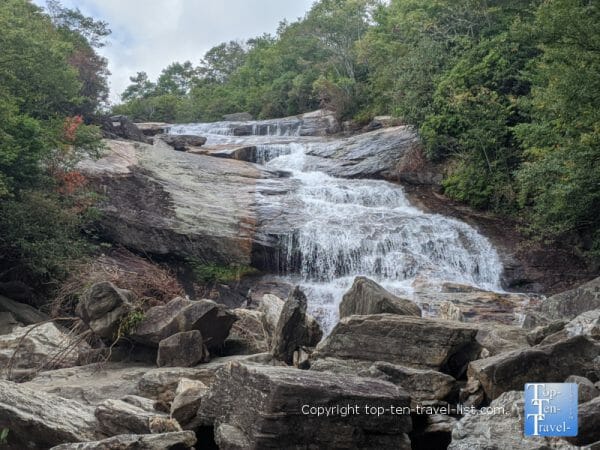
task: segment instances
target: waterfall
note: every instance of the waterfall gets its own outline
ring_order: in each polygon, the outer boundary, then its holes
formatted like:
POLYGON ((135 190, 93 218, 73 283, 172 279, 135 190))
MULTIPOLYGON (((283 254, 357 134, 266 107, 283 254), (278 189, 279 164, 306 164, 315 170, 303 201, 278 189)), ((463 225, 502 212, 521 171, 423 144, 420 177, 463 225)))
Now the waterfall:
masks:
MULTIPOLYGON (((296 188, 288 193, 286 204, 295 205, 303 219, 278 235, 281 246, 281 275, 284 279, 301 285, 309 300, 309 310, 322 324, 327 333, 337 322, 339 302, 357 275, 363 275, 373 279, 392 292, 410 297, 414 294, 413 283, 416 279, 425 279, 433 286, 449 281, 467 284, 490 290, 501 290, 500 281, 502 266, 499 256, 489 241, 468 224, 437 214, 427 214, 410 204, 401 186, 377 180, 335 178, 325 173, 307 170, 307 151, 316 146, 330 145, 329 139, 294 136, 286 141, 281 138, 297 132, 298 128, 271 123, 266 133, 263 122, 248 122, 243 125, 248 126, 257 134, 240 138, 223 132, 240 125, 222 123, 181 126, 171 132, 201 134, 208 137, 209 142, 248 143, 257 147, 257 163, 264 164, 267 168, 290 172, 296 188)), ((259 193, 257 201, 264 204, 272 201, 270 197, 259 193)))

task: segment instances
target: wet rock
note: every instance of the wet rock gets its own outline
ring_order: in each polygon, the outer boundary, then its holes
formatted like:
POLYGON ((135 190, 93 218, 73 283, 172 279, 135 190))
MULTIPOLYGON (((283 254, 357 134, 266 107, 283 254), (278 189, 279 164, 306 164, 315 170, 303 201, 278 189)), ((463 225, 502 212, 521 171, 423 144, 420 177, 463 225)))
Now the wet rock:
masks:
POLYGON ((386 313, 421 317, 421 310, 414 302, 395 296, 373 281, 365 277, 356 277, 352 286, 349 291, 345 293, 339 307, 340 314, 340 318, 347 317, 353 315, 362 315, 386 313))
POLYGON ((596 387, 593 382, 588 379, 587 378, 575 375, 571 375, 563 382, 568 383, 576 383, 578 386, 578 403, 581 404, 589 401, 595 398, 600 395, 600 391, 596 387))
POLYGON ((217 373, 217 379, 200 406, 199 415, 206 424, 226 424, 236 428, 220 432, 226 442, 248 443, 244 448, 252 449, 271 448, 288 449, 313 446, 318 448, 371 449, 387 448, 410 449, 410 442, 405 434, 411 430, 410 416, 383 414, 379 416, 365 414, 364 407, 368 405, 386 407, 409 407, 409 396, 393 384, 373 379, 343 376, 322 372, 303 371, 292 368, 237 364, 230 364, 217 373), (360 415, 354 414, 343 415, 338 412, 326 418, 302 412, 304 404, 313 407, 340 405, 356 405, 362 410, 360 415))
POLYGON ((233 325, 225 344, 227 354, 253 354, 267 352, 269 351, 268 336, 263 324, 263 318, 264 314, 259 311, 239 308, 232 311, 238 319, 233 325))
POLYGON ((207 138, 199 136, 192 135, 165 134, 160 136, 161 140, 178 151, 188 151, 192 147, 200 147, 206 143, 207 138))
POLYGON ((177 420, 182 427, 189 429, 193 429, 196 424, 192 423, 196 416, 198 410, 203 398, 208 391, 208 387, 200 381, 187 379, 181 379, 175 392, 175 397, 171 405, 170 412, 171 417, 177 420))
POLYGON ((497 414, 468 414, 457 423, 452 432, 452 441, 447 450, 469 450, 478 449, 501 450, 505 449, 518 450, 547 450, 551 448, 568 450, 573 448, 567 442, 553 438, 523 436, 524 426, 523 422, 524 398, 522 391, 511 391, 504 393, 490 404, 490 408, 496 408, 497 414))
POLYGON ((314 346, 318 341, 314 342, 318 336, 310 333, 306 315, 307 299, 303 292, 297 286, 290 294, 282 309, 273 338, 272 350, 271 351, 274 357, 292 365, 294 352, 303 346, 314 346))
POLYGON ((25 325, 31 325, 37 323, 46 321, 50 319, 50 317, 27 304, 21 303, 0 295, 0 312, 10 313, 17 321, 25 325))
POLYGON ((76 338, 68 335, 51 322, 42 324, 16 328, 12 333, 0 336, 0 368, 4 369, 0 372, 0 376, 10 375, 14 378, 20 378, 32 375, 36 372, 78 365, 80 355, 89 351, 89 346, 84 342, 78 342, 76 338))
POLYGON ((223 116, 223 120, 226 121, 239 121, 237 122, 245 121, 249 121, 254 120, 252 115, 250 113, 246 112, 239 112, 237 113, 227 114, 223 116))
POLYGON ((76 310, 77 314, 90 328, 97 336, 108 339, 114 339, 123 317, 129 313, 133 308, 133 293, 129 291, 117 288, 112 282, 99 282, 91 286, 82 296, 76 310))
POLYGON ((319 345, 313 359, 328 357, 387 362, 419 369, 430 369, 443 372, 456 377, 461 376, 469 362, 477 357, 481 348, 476 341, 477 327, 464 323, 386 314, 366 316, 351 316, 341 320, 326 339, 319 345))
POLYGON ((165 134, 172 125, 167 123, 161 122, 144 122, 140 123, 135 123, 138 129, 146 136, 154 136, 158 134, 165 134))
POLYGON ((547 324, 553 321, 564 320, 570 320, 585 312, 596 309, 600 309, 600 277, 599 277, 574 289, 549 297, 539 305, 539 307, 528 312, 524 322, 524 327, 529 328, 547 324))
POLYGON ((157 363, 158 367, 192 367, 208 359, 208 352, 204 346, 202 334, 196 329, 191 331, 178 333, 160 341, 158 348, 157 363))
POLYGON ((553 344, 521 349, 471 362, 468 371, 468 376, 477 380, 481 383, 487 398, 493 400, 505 392, 519 389, 532 380, 539 382, 561 382, 570 375, 590 376, 594 379, 598 379, 599 364, 597 359, 600 354, 600 343, 583 336, 579 336, 553 344))
POLYGON ((181 431, 181 428, 177 422, 165 415, 149 412, 144 409, 135 406, 121 400, 109 399, 98 405, 94 413, 99 425, 100 430, 108 436, 123 434, 141 434, 160 433, 181 431))
POLYGON ((149 450, 182 449, 191 449, 197 441, 195 434, 191 431, 176 432, 147 435, 135 435, 129 434, 116 436, 100 441, 75 443, 71 444, 63 444, 52 448, 51 450, 106 450, 110 449, 127 450, 149 450))
POLYGON ((255 163, 257 162, 257 147, 253 145, 225 144, 214 144, 216 145, 205 146, 188 150, 188 153, 222 158, 226 158, 255 163))
POLYGON ((53 395, 33 390, 22 385, 6 381, 0 380, 0 429, 9 428, 9 444, 14 448, 46 448, 67 442, 75 442, 98 439, 104 437, 97 429, 98 425, 91 408, 80 403, 53 395))
POLYGON ((209 300, 203 300, 193 301, 177 297, 165 305, 151 308, 146 312, 143 319, 137 326, 131 336, 136 341, 146 345, 158 346, 161 341, 175 334, 195 330, 200 331, 204 344, 210 350, 220 348, 229 334, 230 328, 237 318, 234 314, 223 306, 209 300))

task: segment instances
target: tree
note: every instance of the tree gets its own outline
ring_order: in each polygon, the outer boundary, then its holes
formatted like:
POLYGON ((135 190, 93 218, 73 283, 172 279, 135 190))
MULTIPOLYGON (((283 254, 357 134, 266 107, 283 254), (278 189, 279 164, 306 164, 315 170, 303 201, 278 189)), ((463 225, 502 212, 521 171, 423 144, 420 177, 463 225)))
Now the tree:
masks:
POLYGON ((143 72, 139 72, 134 76, 130 77, 131 85, 127 87, 121 95, 121 99, 125 102, 142 99, 146 98, 150 96, 155 92, 156 86, 154 83, 149 80, 147 73, 142 71, 143 72))

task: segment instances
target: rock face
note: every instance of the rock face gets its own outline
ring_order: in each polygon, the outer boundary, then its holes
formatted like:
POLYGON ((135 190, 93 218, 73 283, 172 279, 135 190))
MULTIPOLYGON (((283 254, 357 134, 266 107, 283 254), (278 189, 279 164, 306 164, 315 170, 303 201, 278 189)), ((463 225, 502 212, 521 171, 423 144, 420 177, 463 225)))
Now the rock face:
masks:
POLYGON ((115 436, 101 441, 88 442, 69 444, 65 444, 54 447, 50 450, 106 450, 110 449, 127 450, 148 450, 183 449, 192 448, 197 441, 195 434, 191 431, 183 431, 181 432, 176 432, 146 435, 131 435, 133 434, 115 436))
POLYGON ((574 319, 577 316, 585 312, 600 308, 600 277, 573 289, 550 297, 543 301, 537 309, 529 312, 525 319, 524 327, 529 328, 547 324, 553 321, 574 319))
POLYGON ((524 399, 523 392, 511 391, 503 394, 491 403, 490 408, 497 408, 498 414, 469 414, 462 418, 452 430, 452 441, 448 450, 472 450, 476 449, 497 450, 507 449, 516 450, 546 450, 552 448, 568 450, 573 448, 567 442, 558 440, 554 438, 532 437, 524 437, 523 432, 524 427, 523 420, 524 399))
POLYGON ((14 383, 0 380, 0 429, 9 428, 9 444, 14 448, 46 448, 67 442, 89 441, 104 437, 97 429, 97 423, 91 408, 83 404, 53 395, 36 391, 14 383))
POLYGON ((37 371, 74 366, 78 364, 79 355, 89 350, 89 346, 84 342, 79 343, 62 331, 53 322, 43 324, 17 328, 10 334, 0 336, 0 366, 3 370, 0 373, 1 378, 9 375, 13 378, 27 377, 37 371))
POLYGON ((102 119, 100 124, 104 137, 111 139, 119 139, 119 138, 146 143, 148 142, 148 138, 144 134, 128 117, 121 115, 106 117, 102 119))
POLYGON ((231 327, 237 318, 234 313, 222 306, 210 300, 193 301, 181 298, 175 298, 166 305, 150 308, 145 314, 144 318, 137 326, 131 338, 145 345, 158 346, 161 341, 175 334, 195 330, 200 331, 204 343, 209 350, 218 348, 222 346, 229 333, 231 327))
POLYGON ((191 135, 173 135, 168 134, 160 136, 161 140, 172 147, 178 151, 186 151, 190 150, 190 147, 200 147, 206 143, 207 138, 199 136, 191 135))
POLYGON ((365 277, 356 277, 350 290, 344 295, 339 308, 341 318, 353 315, 364 315, 386 313, 421 317, 421 310, 416 304, 409 300, 403 299, 390 293, 373 281, 365 277))
POLYGON ((132 310, 132 306, 133 294, 129 291, 120 289, 110 282, 101 282, 93 285, 84 293, 77 307, 77 314, 90 328, 97 336, 108 339, 114 338, 120 324, 121 319, 132 310))
POLYGON ((444 372, 456 377, 462 374, 469 362, 477 357, 480 347, 476 340, 477 329, 471 325, 455 322, 386 314, 365 316, 351 316, 341 320, 326 339, 318 346, 314 359, 329 357, 370 361, 382 361, 419 369, 430 369, 444 372))
POLYGON ((274 357, 292 365, 294 352, 304 346, 310 347, 316 345, 321 336, 310 331, 306 312, 307 304, 307 299, 303 292, 297 286, 290 294, 282 309, 274 334, 272 347, 271 351, 274 357))
POLYGON ((533 380, 540 382, 561 382, 570 375, 578 375, 597 379, 600 374, 600 343, 583 336, 578 336, 554 344, 517 350, 491 357, 471 362, 468 371, 469 378, 480 382, 487 398, 493 400, 505 392, 522 388, 524 384, 533 380))
MULTIPOLYGON (((269 185, 280 192, 291 189, 289 180, 253 164, 229 159, 175 152, 158 138, 154 146, 124 141, 105 141, 108 150, 104 157, 96 161, 85 160, 77 168, 90 179, 92 186, 102 193, 104 200, 99 206, 103 213, 99 224, 105 238, 143 253, 198 258, 220 264, 252 265, 254 252, 269 251, 277 242, 258 231, 257 181, 263 178, 272 178, 269 185)), ((276 217, 280 212, 272 210, 276 217)))
POLYGON ((344 377, 332 374, 303 371, 291 368, 231 364, 217 373, 216 381, 203 401, 198 413, 205 423, 218 424, 218 428, 225 424, 232 428, 217 429, 220 448, 225 449, 239 448, 240 442, 247 449, 279 448, 288 449, 310 447, 336 449, 378 449, 383 448, 410 449, 410 442, 406 435, 411 429, 410 416, 385 414, 378 416, 365 414, 365 405, 385 407, 389 411, 390 406, 406 407, 410 404, 408 395, 392 384, 377 380, 354 377, 344 377), (338 411, 325 417, 310 413, 309 407, 330 407, 336 405, 358 405, 361 414, 342 414, 338 411))
POLYGON ((157 362, 158 367, 162 367, 166 366, 173 367, 191 367, 196 365, 208 358, 208 352, 204 347, 202 335, 197 329, 191 331, 178 333, 160 341, 158 349, 157 362))

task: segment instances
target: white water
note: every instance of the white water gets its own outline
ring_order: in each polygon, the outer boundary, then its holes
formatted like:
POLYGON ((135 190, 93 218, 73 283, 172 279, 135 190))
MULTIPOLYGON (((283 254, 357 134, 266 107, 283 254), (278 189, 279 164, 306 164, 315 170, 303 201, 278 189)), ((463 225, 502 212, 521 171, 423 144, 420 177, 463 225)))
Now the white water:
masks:
MULTIPOLYGON (((305 171, 306 150, 311 146, 328 145, 323 138, 286 137, 294 133, 294 128, 275 125, 269 128, 273 135, 238 137, 230 136, 233 125, 227 123, 216 123, 174 127, 173 133, 201 134, 209 139, 206 145, 228 143, 246 143, 258 146, 258 161, 270 168, 291 172, 297 189, 287 194, 288 199, 283 204, 300 205, 302 220, 290 230, 279 235, 283 249, 283 277, 287 280, 301 285, 308 298, 310 312, 318 318, 327 333, 336 324, 339 303, 357 275, 363 275, 373 279, 392 292, 413 297, 413 282, 418 279, 433 287, 446 281, 464 283, 491 290, 500 290, 501 263, 498 254, 488 240, 467 224, 444 216, 425 213, 410 205, 401 187, 384 181, 334 178, 324 173, 305 171)), ((258 194, 258 202, 267 203, 274 200, 269 196, 258 194)))

